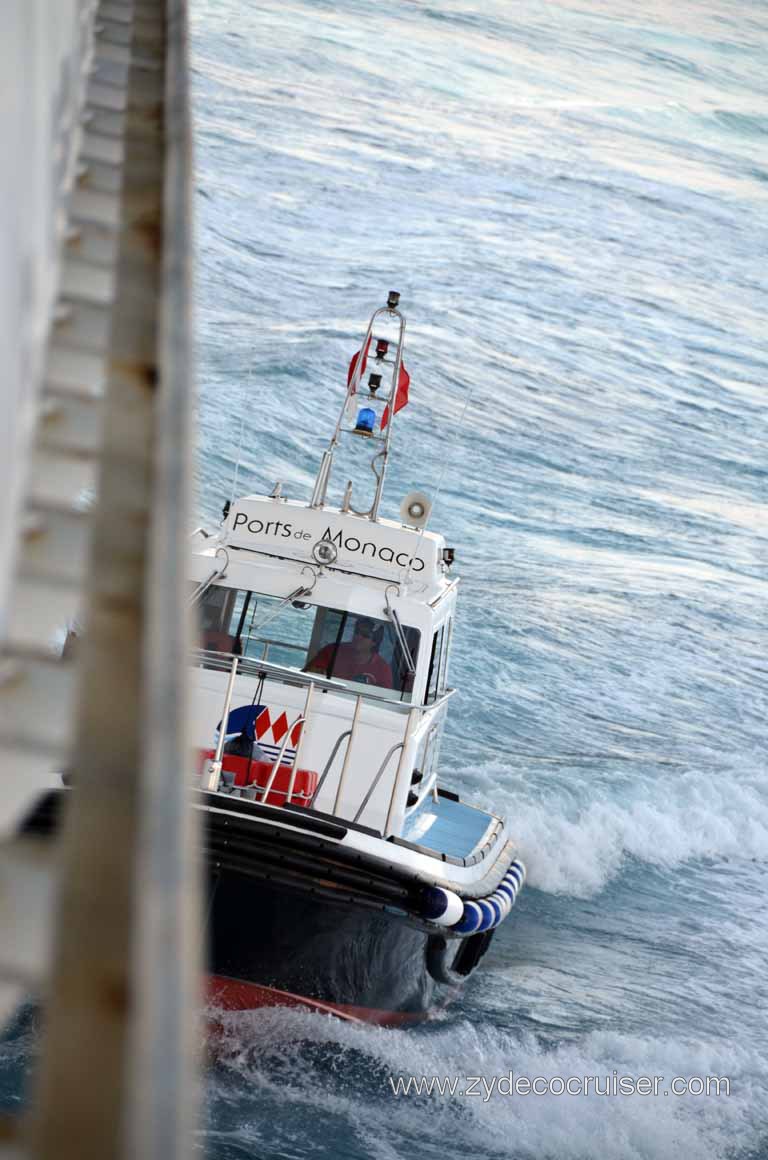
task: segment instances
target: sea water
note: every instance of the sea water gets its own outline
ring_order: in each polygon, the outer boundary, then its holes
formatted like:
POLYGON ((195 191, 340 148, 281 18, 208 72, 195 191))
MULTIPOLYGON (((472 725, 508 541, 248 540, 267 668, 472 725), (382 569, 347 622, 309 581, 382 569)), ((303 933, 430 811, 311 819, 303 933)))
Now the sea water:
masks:
MULTIPOLYGON (((755 0, 565 0, 299 1, 194 0, 193 9, 198 220, 199 512, 214 521, 230 494, 241 445, 237 491, 265 491, 282 479, 286 494, 306 499, 367 315, 397 288, 407 317, 411 404, 399 416, 383 514, 394 515, 408 489, 439 490, 432 522, 456 549, 463 588, 450 679, 458 688, 443 749, 444 783, 509 816, 529 869, 529 883, 462 998, 436 1021, 414 1030, 368 1029, 301 1012, 263 1012, 232 1021, 225 1050, 209 1071, 200 1151, 218 1160, 324 1157, 669 1160, 768 1157, 766 663, 768 583, 768 357, 764 349, 768 236, 768 8, 755 0), (517 1078, 664 1077, 657 1095, 460 1093, 512 1073, 517 1078), (455 1095, 393 1095, 394 1077, 459 1079, 455 1095), (727 1077, 731 1094, 672 1095, 671 1079, 727 1077)), ((3 1053, 1 1083, 13 1087, 32 1034, 23 1027, 3 1053)))
POLYGON ((768 1156, 766 646, 768 591, 768 358, 764 347, 768 221, 768 8, 745 0, 507 2, 339 0, 256 5, 239 0, 198 0, 194 23, 199 205, 200 506, 212 518, 229 495, 243 426, 238 491, 265 491, 282 479, 288 494, 305 498, 343 395, 346 367, 370 312, 397 288, 407 317, 411 404, 399 415, 384 513, 393 515, 408 489, 440 490, 431 523, 455 546, 463 588, 450 679, 458 687, 443 753, 445 783, 508 815, 529 868, 529 885, 458 1004, 416 1031, 367 1029, 295 1012, 262 1013, 233 1025, 230 1053, 210 1072, 205 1147, 218 1160, 252 1157, 619 1158, 634 1160, 768 1156), (664 1076, 658 1095, 392 1095, 391 1076, 499 1077, 664 1076), (731 1095, 663 1095, 673 1077, 728 1077, 731 1095))

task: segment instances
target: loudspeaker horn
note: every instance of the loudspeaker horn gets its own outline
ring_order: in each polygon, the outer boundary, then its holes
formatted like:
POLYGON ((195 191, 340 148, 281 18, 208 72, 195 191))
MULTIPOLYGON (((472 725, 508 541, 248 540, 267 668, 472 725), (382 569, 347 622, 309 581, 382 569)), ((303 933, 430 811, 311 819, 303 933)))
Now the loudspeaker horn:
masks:
POLYGON ((431 501, 427 495, 420 491, 412 491, 405 496, 400 507, 400 515, 403 523, 412 527, 421 528, 425 526, 429 518, 432 505, 431 501))

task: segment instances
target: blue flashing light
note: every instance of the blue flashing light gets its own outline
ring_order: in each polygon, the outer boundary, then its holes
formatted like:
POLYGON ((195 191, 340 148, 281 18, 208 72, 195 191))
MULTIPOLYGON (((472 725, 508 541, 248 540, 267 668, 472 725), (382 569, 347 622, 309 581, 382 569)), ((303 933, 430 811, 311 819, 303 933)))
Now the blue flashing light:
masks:
POLYGON ((355 431, 371 434, 374 430, 376 419, 376 413, 371 407, 365 407, 360 409, 357 417, 355 431))

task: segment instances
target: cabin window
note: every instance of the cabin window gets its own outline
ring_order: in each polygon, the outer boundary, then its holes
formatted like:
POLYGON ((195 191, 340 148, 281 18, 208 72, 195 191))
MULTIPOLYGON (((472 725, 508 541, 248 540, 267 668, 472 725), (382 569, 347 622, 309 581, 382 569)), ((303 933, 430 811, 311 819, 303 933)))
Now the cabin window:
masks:
POLYGON ((426 703, 432 703, 445 693, 447 686, 448 657, 452 628, 452 619, 449 619, 436 630, 433 636, 427 685, 426 703))
MULTIPOLYGON (((316 630, 305 667, 306 671, 317 672, 329 678, 376 686, 379 691, 391 690, 399 700, 410 701, 413 679, 397 641, 393 625, 389 621, 339 610, 318 609, 316 630)), ((403 626, 404 635, 415 666, 417 662, 420 636, 418 629, 403 626)))
POLYGON ((448 664, 452 632, 453 621, 451 617, 446 623, 444 627, 441 653, 439 674, 438 681, 438 694, 441 695, 445 693, 447 688, 448 670, 448 664))
POLYGON ((201 645, 204 650, 212 652, 231 653, 234 636, 230 628, 233 607, 238 597, 242 595, 238 590, 217 586, 210 586, 204 594, 200 603, 200 617, 201 645))
POLYGON ((244 595, 245 616, 240 615, 243 622, 240 630, 244 656, 252 659, 267 660, 276 664, 299 668, 303 667, 313 630, 316 608, 299 601, 285 603, 279 598, 251 592, 244 595))
MULTIPOLYGON (((213 653, 231 653, 236 640, 240 639, 243 657, 319 674, 325 677, 355 684, 375 686, 378 692, 403 701, 411 701, 413 679, 397 641, 393 625, 387 620, 314 605, 298 600, 287 603, 278 597, 213 585, 205 594, 201 602, 202 648, 213 653)), ((403 626, 404 635, 415 666, 418 658, 420 635, 418 629, 403 626)))
POLYGON ((427 694, 426 699, 427 703, 435 701, 438 695, 438 685, 443 643, 443 635, 444 627, 442 624, 435 632, 433 636, 429 670, 427 684, 427 694))

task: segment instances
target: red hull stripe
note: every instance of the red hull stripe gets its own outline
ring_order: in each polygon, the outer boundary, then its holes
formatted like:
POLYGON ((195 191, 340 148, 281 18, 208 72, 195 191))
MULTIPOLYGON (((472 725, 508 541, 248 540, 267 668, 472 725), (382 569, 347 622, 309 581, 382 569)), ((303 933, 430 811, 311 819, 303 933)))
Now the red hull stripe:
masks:
POLYGON ((389 1011, 344 1004, 329 1003, 267 986, 216 975, 208 976, 207 987, 207 997, 209 1004, 223 1011, 241 1011, 272 1007, 297 1007, 332 1015, 351 1022, 393 1026, 422 1020, 427 1017, 428 1012, 411 1012, 389 1011))

